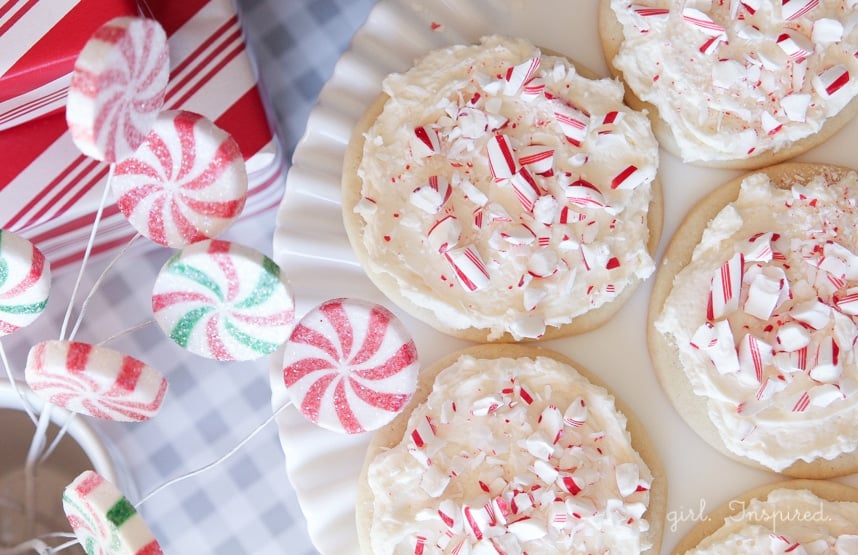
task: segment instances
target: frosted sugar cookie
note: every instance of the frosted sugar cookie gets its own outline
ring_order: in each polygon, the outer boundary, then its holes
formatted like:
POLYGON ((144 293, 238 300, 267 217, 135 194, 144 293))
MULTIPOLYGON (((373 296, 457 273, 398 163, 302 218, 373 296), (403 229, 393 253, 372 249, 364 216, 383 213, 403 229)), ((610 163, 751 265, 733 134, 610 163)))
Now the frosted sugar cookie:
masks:
POLYGON ((858 368, 853 347, 858 336, 858 313, 854 301, 858 288, 858 234, 855 199, 858 195, 858 174, 845 168, 807 164, 784 164, 729 182, 691 210, 669 245, 656 278, 650 306, 649 347, 660 381, 681 415, 707 442, 741 461, 798 477, 828 477, 858 470, 858 432, 853 424, 858 413, 858 368))
POLYGON ((793 480, 760 487, 731 500, 717 509, 696 525, 680 542, 674 551, 678 555, 730 554, 735 555, 766 553, 841 554, 858 553, 858 490, 835 482, 816 480, 793 480))
POLYGON ((376 555, 442 552, 565 553, 659 553, 666 500, 666 483, 661 466, 640 423, 605 388, 592 382, 574 363, 551 351, 511 344, 476 346, 454 354, 421 371, 419 389, 407 411, 373 436, 359 485, 356 519, 363 553, 376 555))
POLYGON ((600 35, 608 63, 628 86, 627 102, 638 108, 648 108, 654 130, 662 146, 685 161, 701 165, 752 169, 784 161, 824 142, 858 113, 858 58, 858 32, 854 24, 858 9, 854 2, 837 0, 767 0, 708 2, 681 2, 674 0, 601 0, 600 35))
POLYGON ((623 88, 613 79, 587 79, 565 58, 547 55, 523 40, 491 36, 476 45, 456 46, 429 53, 406 73, 390 75, 383 83, 383 94, 357 125, 346 155, 343 180, 343 207, 346 229, 357 256, 373 282, 399 306, 445 333, 473 340, 523 340, 567 335, 592 329, 610 318, 654 268, 652 256, 661 227, 661 197, 657 183, 658 147, 646 117, 622 104, 623 88))

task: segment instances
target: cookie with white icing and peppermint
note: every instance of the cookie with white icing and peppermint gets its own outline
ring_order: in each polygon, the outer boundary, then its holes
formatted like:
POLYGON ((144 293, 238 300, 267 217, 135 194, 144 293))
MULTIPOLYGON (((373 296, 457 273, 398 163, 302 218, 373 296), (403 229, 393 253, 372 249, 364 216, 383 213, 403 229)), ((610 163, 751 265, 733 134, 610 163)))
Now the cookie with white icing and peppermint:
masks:
POLYGON ((858 332, 858 172, 828 165, 787 163, 735 179, 713 192, 690 211, 668 246, 655 280, 649 308, 648 347, 661 384, 681 415, 700 436, 722 452, 742 462, 796 477, 820 478, 844 475, 858 470, 858 363, 855 348, 858 332))
POLYGON ((790 480, 759 487, 737 496, 699 520, 672 552, 678 555, 710 555, 728 553, 732 555, 749 555, 761 553, 842 554, 858 552, 858 489, 835 482, 822 480, 790 480))
POLYGON ((755 169, 787 160, 827 140, 858 113, 858 29, 855 25, 858 5, 847 0, 735 0, 716 2, 681 2, 674 0, 600 0, 600 38, 611 70, 625 82, 629 90, 626 99, 632 106, 649 111, 657 138, 669 152, 695 165, 741 169, 755 169))
POLYGON ((653 254, 662 228, 662 199, 657 177, 659 151, 647 117, 623 105, 623 89, 616 80, 587 78, 566 58, 546 54, 525 40, 491 36, 474 45, 459 45, 430 52, 407 72, 386 77, 382 94, 357 125, 346 154, 343 179, 343 215, 350 242, 369 277, 396 304, 444 333, 476 341, 518 341, 569 335, 593 329, 608 320, 654 270, 653 254))
POLYGON ((425 553, 481 553, 486 552, 559 554, 564 553, 659 553, 666 509, 667 484, 662 466, 641 424, 621 402, 571 360, 546 349, 513 344, 476 346, 451 354, 422 371, 417 395, 403 414, 373 436, 361 475, 356 510, 362 553, 377 555, 425 553))

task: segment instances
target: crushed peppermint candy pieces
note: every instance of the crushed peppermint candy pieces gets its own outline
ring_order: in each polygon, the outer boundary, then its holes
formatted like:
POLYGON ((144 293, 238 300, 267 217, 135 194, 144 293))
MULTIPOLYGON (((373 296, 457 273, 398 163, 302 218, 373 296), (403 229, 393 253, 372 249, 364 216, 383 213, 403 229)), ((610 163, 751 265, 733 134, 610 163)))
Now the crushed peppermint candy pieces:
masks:
POLYGON ((492 339, 509 332, 518 339, 542 337, 546 329, 617 298, 618 292, 650 274, 655 268, 647 249, 647 214, 658 164, 658 147, 645 116, 624 106, 621 88, 613 81, 584 79, 566 59, 542 55, 536 47, 517 40, 486 36, 480 46, 437 50, 435 61, 467 59, 467 71, 428 68, 419 64, 406 73, 391 75, 384 86, 392 101, 369 130, 361 163, 362 199, 353 209, 365 222, 363 241, 371 257, 388 257, 391 250, 398 253, 397 283, 414 284, 421 292, 408 298, 432 297, 430 310, 451 314, 466 310, 461 320, 483 320, 472 328, 490 329, 492 339), (426 89, 425 105, 405 94, 414 79, 429 78, 437 85, 426 89), (595 256, 584 263, 576 252, 581 244, 595 256), (495 313, 504 306, 517 307, 499 319, 495 313), (566 303, 577 305, 570 308, 553 306, 566 303))

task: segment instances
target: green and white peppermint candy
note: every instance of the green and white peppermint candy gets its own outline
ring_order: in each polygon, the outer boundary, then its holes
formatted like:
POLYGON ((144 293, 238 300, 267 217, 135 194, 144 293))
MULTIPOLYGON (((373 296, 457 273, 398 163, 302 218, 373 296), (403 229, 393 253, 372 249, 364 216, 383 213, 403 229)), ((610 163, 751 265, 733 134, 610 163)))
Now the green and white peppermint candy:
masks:
POLYGON ((217 360, 253 360, 270 354, 288 339, 294 320, 294 300, 290 290, 281 278, 280 269, 271 259, 253 249, 224 240, 207 240, 190 245, 168 260, 159 273, 153 288, 152 306, 155 319, 164 332, 179 345, 195 354, 217 360))
POLYGON ((11 232, 0 230, 0 336, 8 335, 33 322, 46 309, 51 282, 50 266, 43 253, 29 241, 11 232))
POLYGON ((147 525, 134 507, 114 485, 95 472, 88 470, 79 475, 64 491, 63 500, 63 509, 74 532, 87 555, 162 555, 162 549, 147 525))

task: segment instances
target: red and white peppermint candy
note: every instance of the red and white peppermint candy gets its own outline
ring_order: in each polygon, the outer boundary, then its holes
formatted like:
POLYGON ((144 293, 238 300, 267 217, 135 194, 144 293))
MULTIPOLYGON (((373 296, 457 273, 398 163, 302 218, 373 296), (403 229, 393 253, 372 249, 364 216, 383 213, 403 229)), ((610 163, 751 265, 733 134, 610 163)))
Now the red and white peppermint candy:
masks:
POLYGON ((217 360, 254 360, 272 353, 288 338, 294 319, 294 299, 276 263, 258 251, 235 243, 218 240, 209 240, 193 244, 175 255, 162 267, 153 285, 152 308, 156 322, 167 335, 180 346, 197 355, 217 360))
POLYGON ((485 288, 490 283, 490 276, 485 263, 480 256, 478 251, 472 246, 467 246, 445 251, 444 256, 454 271, 457 278, 462 286, 471 291, 485 288))
POLYGON ((522 168, 509 179, 509 183, 513 189, 516 197, 525 211, 532 212, 536 203, 542 192, 539 186, 531 174, 526 168, 522 168))
POLYGON ((851 287, 842 295, 835 298, 835 304, 840 311, 851 316, 858 316, 858 287, 851 287))
POLYGON ((376 429, 391 421, 406 405, 416 390, 418 366, 417 351, 411 336, 397 317, 383 306, 357 299, 339 298, 325 302, 313 309, 298 323, 286 344, 283 362, 283 379, 292 400, 306 418, 326 429, 351 434, 376 429))
POLYGON ((439 136, 436 129, 426 126, 419 126, 414 129, 414 140, 412 142, 412 153, 417 157, 426 157, 439 152, 441 148, 439 136))
POLYGON ((605 207, 605 201, 604 196, 597 186, 582 179, 579 179, 569 184, 566 188, 566 198, 573 205, 581 207, 605 207))
POLYGON ((575 146, 581 146, 586 137, 590 123, 590 116, 576 107, 560 101, 556 101, 553 103, 555 119, 567 141, 575 146))
POLYGON ((109 21, 97 30, 81 51, 75 63, 68 94, 66 117, 72 139, 78 148, 87 156, 109 163, 117 162, 133 152, 144 140, 162 107, 169 76, 169 57, 166 33, 155 20, 131 17, 121 17, 109 21))
POLYGON ((631 9, 633 13, 641 17, 646 17, 666 19, 670 12, 669 8, 656 8, 644 5, 632 4, 631 9))
POLYGON ((737 253, 722 265, 715 273, 712 279, 707 310, 707 319, 711 321, 725 316, 738 309, 741 291, 741 287, 744 271, 744 259, 741 253, 737 253))
POLYGON ((30 348, 25 369, 25 378, 30 388, 46 401, 71 411, 106 420, 129 422, 147 420, 159 412, 168 386, 166 379, 159 371, 132 357, 111 349, 80 342, 53 340, 39 343, 30 348))
POLYGON ((117 206, 137 231, 160 245, 178 248, 218 235, 231 225, 243 210, 247 195, 248 179, 243 157, 237 144, 231 136, 200 115, 185 111, 169 111, 161 113, 144 142, 132 155, 117 164, 111 186, 117 198, 117 206))
POLYGON ((814 50, 813 44, 808 38, 801 34, 791 30, 787 30, 777 37, 776 42, 787 55, 794 60, 799 61, 806 59, 814 50))
POLYGON ((505 76, 504 94, 508 96, 515 95, 534 77, 540 66, 541 59, 538 55, 515 66, 509 67, 505 76))
POLYGON ((819 93, 825 96, 832 96, 850 82, 851 76, 848 70, 845 66, 839 64, 822 71, 818 76, 818 82, 817 89, 819 93))
POLYGON ((682 12, 682 19, 700 31, 710 36, 716 37, 720 37, 725 35, 726 30, 724 26, 716 22, 707 14, 697 9, 685 7, 682 12))
POLYGON ((454 215, 448 214, 436 222, 427 232, 427 239, 428 243, 433 250, 442 253, 456 245, 460 239, 462 231, 457 219, 454 215))
POLYGON ((510 178, 518 172, 519 168, 510 139, 506 135, 500 134, 495 134, 487 143, 487 151, 490 171, 493 177, 497 180, 510 178))
POLYGON ((527 168, 534 174, 545 176, 549 176, 553 173, 554 153, 554 148, 545 145, 533 144, 521 148, 518 153, 518 161, 520 165, 527 168))
POLYGON ((647 174, 634 165, 629 165, 615 176, 614 177, 611 182, 611 189, 618 190, 633 190, 647 182, 649 178, 647 174))
POLYGON ((523 100, 530 101, 539 98, 544 94, 546 86, 545 81, 539 77, 534 77, 525 83, 522 89, 521 96, 523 100))
POLYGON ((434 175, 430 177, 426 184, 414 190, 409 199, 412 204, 417 207, 430 214, 437 214, 452 195, 452 187, 446 177, 434 175))
POLYGON ((0 338, 32 323, 46 309, 51 282, 50 265, 41 251, 29 241, 11 232, 0 230, 0 338))
POLYGON ((74 481, 65 488, 63 495, 63 509, 75 535, 84 551, 89 555, 162 555, 162 550, 156 539, 139 513, 118 488, 98 474, 88 470, 79 475, 74 481))
POLYGON ((749 239, 748 244, 743 252, 744 258, 746 262, 768 262, 772 260, 774 252, 772 243, 778 239, 780 235, 770 232, 766 232, 755 235, 749 239))
POLYGON ((819 5, 819 0, 782 0, 782 16, 784 20, 791 21, 800 18, 819 5))

